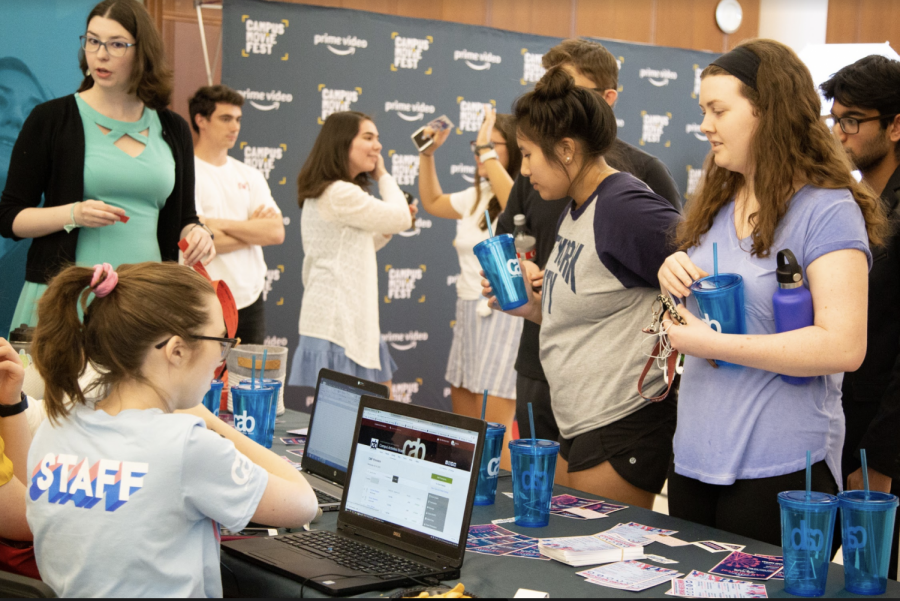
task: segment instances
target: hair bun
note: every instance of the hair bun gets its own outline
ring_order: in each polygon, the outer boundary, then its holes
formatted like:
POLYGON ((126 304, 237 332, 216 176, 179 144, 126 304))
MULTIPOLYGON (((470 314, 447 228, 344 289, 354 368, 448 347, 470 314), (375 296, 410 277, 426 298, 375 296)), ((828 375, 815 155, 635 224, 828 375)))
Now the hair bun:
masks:
POLYGON ((548 69, 537 83, 534 89, 534 96, 538 99, 547 101, 562 98, 566 96, 576 89, 574 78, 559 65, 557 65, 548 69))

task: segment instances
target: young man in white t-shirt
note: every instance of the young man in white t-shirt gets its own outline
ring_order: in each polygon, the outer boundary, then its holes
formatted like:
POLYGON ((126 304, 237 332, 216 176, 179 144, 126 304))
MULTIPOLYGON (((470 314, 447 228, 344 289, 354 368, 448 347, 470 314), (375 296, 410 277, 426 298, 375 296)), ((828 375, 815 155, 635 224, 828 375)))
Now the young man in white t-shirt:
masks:
POLYGON ((212 278, 225 281, 233 293, 239 313, 237 336, 245 343, 263 344, 265 333, 264 302, 262 296, 267 270, 261 246, 282 245, 285 235, 282 215, 261 172, 227 155, 234 145, 240 130, 243 97, 226 85, 201 87, 188 102, 192 127, 200 135, 195 145, 196 200, 197 214, 213 233, 217 256, 207 267, 212 278))

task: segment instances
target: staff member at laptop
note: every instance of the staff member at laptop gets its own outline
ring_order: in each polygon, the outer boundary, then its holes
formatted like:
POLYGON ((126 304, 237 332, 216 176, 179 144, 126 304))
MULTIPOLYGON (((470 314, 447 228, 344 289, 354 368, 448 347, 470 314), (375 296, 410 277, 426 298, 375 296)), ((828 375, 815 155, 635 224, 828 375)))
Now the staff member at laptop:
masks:
POLYGON ((392 235, 410 228, 416 208, 408 204, 396 181, 385 169, 378 130, 371 118, 357 111, 333 113, 326 120, 298 177, 298 200, 302 210, 301 233, 304 254, 303 271, 304 290, 299 323, 300 340, 292 364, 288 385, 315 387, 319 369, 325 368, 390 386, 397 367, 380 335, 376 252, 387 244, 392 235), (378 181, 381 201, 367 192, 372 180, 378 181))
POLYGON ((117 274, 108 263, 94 268, 69 267, 52 280, 40 304, 32 355, 45 384, 45 403, 49 419, 37 429, 28 457, 27 519, 33 533, 38 567, 44 580, 60 597, 221 597, 218 524, 237 532, 251 520, 272 526, 301 527, 317 515, 316 497, 306 481, 279 457, 225 425, 199 404, 214 374, 238 340, 226 338, 223 313, 211 284, 190 268, 169 263, 144 263, 121 266, 117 274), (88 405, 77 378, 90 361, 101 375, 92 387, 104 391, 96 405, 88 405), (91 292, 94 297, 80 321, 78 312, 91 292), (187 408, 193 415, 172 413, 187 408))

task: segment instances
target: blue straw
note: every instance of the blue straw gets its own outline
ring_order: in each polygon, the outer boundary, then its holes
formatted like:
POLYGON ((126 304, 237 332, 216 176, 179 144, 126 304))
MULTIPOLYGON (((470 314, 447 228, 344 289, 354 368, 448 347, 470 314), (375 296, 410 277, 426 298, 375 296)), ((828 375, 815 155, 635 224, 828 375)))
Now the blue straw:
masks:
POLYGON ((533 413, 532 403, 530 401, 528 404, 528 409, 530 429, 531 434, 532 446, 536 446, 536 439, 534 422, 533 413))
POLYGON ((860 449, 860 454, 862 466, 862 472, 864 485, 865 497, 867 501, 869 498, 869 491, 870 493, 867 465, 866 451, 864 449, 860 449))
POLYGON ((715 241, 713 244, 714 272, 714 282, 717 288, 718 284, 718 263, 717 248, 717 244, 715 241))
POLYGON ((251 375, 251 389, 255 389, 255 376, 256 370, 255 366, 256 364, 256 360, 255 355, 253 358, 252 356, 251 375))
POLYGON ((809 501, 811 497, 811 452, 807 450, 806 455, 806 500, 809 501))
POLYGON ((489 210, 486 209, 484 213, 488 231, 489 233, 489 237, 493 237, 494 235, 492 228, 489 210))
POLYGON ((485 419, 486 407, 488 396, 488 391, 489 390, 485 389, 483 395, 483 402, 481 416, 481 420, 484 421, 485 419))

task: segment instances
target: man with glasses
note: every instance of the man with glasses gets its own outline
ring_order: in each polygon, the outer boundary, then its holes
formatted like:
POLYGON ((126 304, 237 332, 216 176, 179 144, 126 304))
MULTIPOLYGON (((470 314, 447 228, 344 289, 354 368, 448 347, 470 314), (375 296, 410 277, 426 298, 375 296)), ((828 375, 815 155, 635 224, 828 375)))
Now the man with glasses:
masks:
MULTIPOLYGON (((525 319, 515 366, 517 372, 516 391, 516 414, 520 428, 528 423, 528 402, 533 404, 536 437, 557 441, 559 437, 559 431, 552 411, 549 387, 539 356, 540 326, 525 319)), ((576 85, 593 90, 611 106, 615 104, 618 94, 618 64, 610 51, 597 42, 581 39, 566 39, 543 56, 542 63, 546 69, 559 65, 574 78, 576 85)), ((533 262, 542 270, 548 260, 556 240, 556 229, 560 216, 569 204, 569 199, 546 201, 534 190, 527 178, 518 175, 511 191, 506 209, 499 217, 497 233, 512 233, 514 229, 513 219, 516 214, 525 214, 528 229, 536 239, 536 256, 533 262)), ((660 160, 637 148, 617 139, 606 158, 609 165, 618 170, 630 173, 681 211, 681 197, 667 168, 660 160)), ((617 457, 614 464, 618 472, 634 470, 638 462, 632 457, 617 457)), ((556 475, 556 483, 566 484, 567 464, 560 455, 556 475)), ((647 424, 647 429, 659 428, 659 424, 647 424)), ((591 458, 579 457, 575 461, 587 461, 591 458)))
MULTIPOLYGON (((842 69, 820 86, 827 100, 833 100, 831 111, 832 129, 867 184, 879 195, 893 226, 893 231, 885 247, 872 249, 873 263, 869 276, 868 347, 864 362, 857 371, 845 374, 843 382, 843 405, 846 421, 846 433, 841 466, 847 489, 862 489, 863 483, 859 450, 866 449, 870 489, 900 494, 900 357, 900 237, 900 132, 900 62, 872 54, 842 69)), ((897 579, 898 523, 895 527, 889 577, 897 579)))

